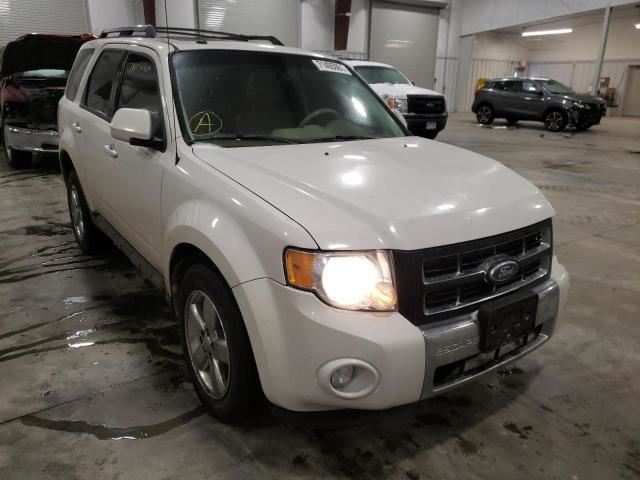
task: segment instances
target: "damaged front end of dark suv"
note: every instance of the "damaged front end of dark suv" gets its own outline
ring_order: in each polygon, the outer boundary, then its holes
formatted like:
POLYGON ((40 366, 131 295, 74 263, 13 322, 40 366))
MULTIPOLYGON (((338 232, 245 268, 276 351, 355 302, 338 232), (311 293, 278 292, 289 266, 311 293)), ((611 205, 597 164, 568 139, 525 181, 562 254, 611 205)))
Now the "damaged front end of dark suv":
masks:
POLYGON ((58 149, 57 114, 58 102, 63 94, 70 70, 80 46, 85 42, 94 38, 92 34, 66 35, 28 34, 20 37, 7 45, 3 52, 0 64, 0 124, 7 162, 14 168, 23 168, 30 165, 32 153, 56 153, 58 149))

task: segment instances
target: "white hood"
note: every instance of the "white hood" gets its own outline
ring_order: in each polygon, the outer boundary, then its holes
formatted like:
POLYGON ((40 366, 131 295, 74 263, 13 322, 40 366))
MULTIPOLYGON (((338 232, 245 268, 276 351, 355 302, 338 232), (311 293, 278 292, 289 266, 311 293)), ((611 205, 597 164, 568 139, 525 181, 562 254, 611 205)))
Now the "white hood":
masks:
POLYGON ((554 215, 553 209, 535 186, 504 166, 484 156, 442 143, 414 137, 332 143, 259 147, 223 148, 209 144, 195 144, 193 150, 196 156, 252 191, 296 221, 308 231, 322 249, 394 249, 411 250, 455 243, 503 233, 541 221, 554 215))
POLYGON ((431 90, 406 84, 375 83, 377 84, 370 84, 370 87, 381 97, 389 96, 396 97, 405 97, 408 95, 425 95, 442 97, 443 95, 438 92, 431 90))

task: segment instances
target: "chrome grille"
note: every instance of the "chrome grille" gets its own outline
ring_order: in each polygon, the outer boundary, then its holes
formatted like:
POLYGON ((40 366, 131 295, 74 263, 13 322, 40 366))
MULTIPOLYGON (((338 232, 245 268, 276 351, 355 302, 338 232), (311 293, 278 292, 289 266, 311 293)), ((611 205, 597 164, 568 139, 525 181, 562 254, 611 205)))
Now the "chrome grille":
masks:
POLYGON ((400 309, 403 314, 417 324, 445 319, 454 315, 479 308, 481 303, 535 284, 549 277, 551 268, 552 248, 552 228, 549 220, 528 227, 496 236, 448 246, 409 252, 394 252, 400 309), (486 280, 488 266, 501 258, 514 260, 519 266, 517 275, 504 283, 494 284, 486 280))

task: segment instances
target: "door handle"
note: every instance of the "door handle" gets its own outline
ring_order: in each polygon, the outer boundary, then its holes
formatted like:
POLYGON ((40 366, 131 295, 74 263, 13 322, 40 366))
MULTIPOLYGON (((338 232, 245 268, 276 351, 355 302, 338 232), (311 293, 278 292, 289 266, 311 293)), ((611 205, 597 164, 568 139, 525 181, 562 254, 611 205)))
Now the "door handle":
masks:
POLYGON ((105 145, 104 148, 105 152, 110 156, 117 159, 118 153, 114 147, 113 145, 105 145))
POLYGON ((82 132, 82 128, 80 126, 78 122, 73 122, 72 125, 73 129, 78 133, 80 133, 82 132))

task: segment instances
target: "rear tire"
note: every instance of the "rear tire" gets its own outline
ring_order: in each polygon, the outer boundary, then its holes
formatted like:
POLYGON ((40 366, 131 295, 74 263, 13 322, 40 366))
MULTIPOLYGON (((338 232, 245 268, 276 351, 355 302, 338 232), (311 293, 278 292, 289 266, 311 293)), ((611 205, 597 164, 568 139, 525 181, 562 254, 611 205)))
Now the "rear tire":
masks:
POLYGON ((568 122, 566 114, 560 110, 555 109, 548 112, 547 113, 544 118, 544 125, 546 130, 553 132, 559 132, 565 129, 568 122))
POLYGON ((223 423, 240 423, 255 414, 262 399, 258 375, 252 350, 242 317, 230 290, 219 274, 202 261, 195 261, 187 270, 178 285, 176 311, 180 321, 180 328, 183 352, 190 378, 201 401, 210 413, 223 423))
POLYGON ((66 181, 67 187, 67 197, 72 228, 79 247, 86 254, 93 254, 101 250, 104 246, 106 242, 106 237, 93 223, 89 209, 81 187, 80 182, 75 170, 71 170, 68 174, 66 181))
POLYGON ((489 125, 494 121, 495 115, 493 108, 487 104, 480 104, 477 109, 476 115, 478 123, 485 125, 489 125))

